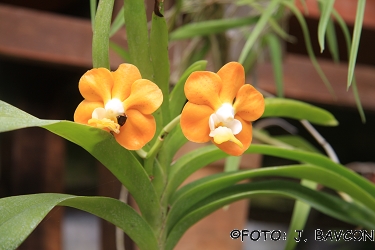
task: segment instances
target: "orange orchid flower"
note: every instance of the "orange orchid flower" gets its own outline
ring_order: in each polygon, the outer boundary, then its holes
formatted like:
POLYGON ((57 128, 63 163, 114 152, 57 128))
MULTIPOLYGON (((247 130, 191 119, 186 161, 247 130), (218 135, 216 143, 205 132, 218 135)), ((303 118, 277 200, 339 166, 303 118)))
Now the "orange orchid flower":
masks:
POLYGON ((193 72, 188 78, 185 84, 184 90, 188 101, 183 110, 181 116, 181 127, 184 134, 188 140, 199 143, 207 142, 211 140, 215 145, 228 154, 237 156, 242 154, 250 146, 252 139, 252 121, 260 118, 264 111, 265 105, 263 95, 259 92, 250 84, 245 84, 245 74, 243 66, 236 62, 230 62, 225 65, 216 73, 205 71, 201 71, 193 72))
POLYGON ((119 144, 130 150, 136 150, 140 149, 153 138, 156 130, 156 124, 152 113, 159 108, 163 100, 162 92, 156 84, 146 79, 142 79, 140 72, 136 66, 129 64, 121 64, 117 70, 112 72, 104 68, 97 68, 87 71, 81 78, 79 82, 79 89, 84 99, 78 106, 74 114, 74 121, 80 123, 103 129, 111 132, 119 144))

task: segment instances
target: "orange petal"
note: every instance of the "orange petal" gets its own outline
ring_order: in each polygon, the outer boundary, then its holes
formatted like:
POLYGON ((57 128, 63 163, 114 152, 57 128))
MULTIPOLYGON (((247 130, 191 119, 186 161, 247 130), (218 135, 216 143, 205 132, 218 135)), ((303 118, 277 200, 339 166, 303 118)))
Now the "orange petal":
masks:
POLYGON ((134 82, 131 87, 131 92, 129 97, 123 102, 125 111, 130 109, 134 109, 139 111, 144 114, 151 114, 159 108, 163 100, 163 96, 161 91, 157 85, 150 81, 146 79, 141 79, 134 82))
POLYGON ((226 64, 219 70, 217 74, 219 75, 222 80, 222 87, 220 93, 219 92, 220 99, 223 103, 225 102, 230 103, 232 104, 235 97, 240 88, 244 85, 245 81, 245 74, 243 66, 239 63, 235 62, 231 62, 226 64))
POLYGON ((151 115, 146 115, 136 110, 128 110, 126 114, 127 115, 127 119, 124 125, 120 129, 120 133, 114 135, 118 143, 127 149, 132 150, 138 150, 140 149, 153 138, 156 130, 156 123, 154 117, 151 115))
POLYGON ((238 134, 234 136, 243 144, 242 148, 235 143, 230 141, 225 142, 220 144, 216 144, 212 138, 212 142, 218 147, 225 152, 230 155, 237 156, 242 155, 244 151, 246 151, 249 147, 251 143, 252 139, 252 126, 251 122, 247 122, 242 119, 238 116, 236 114, 235 119, 239 120, 242 124, 242 131, 238 134))
POLYGON ((209 124, 209 119, 210 115, 214 113, 214 110, 208 106, 204 105, 199 105, 188 102, 185 106, 182 111, 180 122, 182 131, 187 139, 194 142, 201 143, 209 141, 211 137, 209 135, 210 131, 209 124))
POLYGON ((97 68, 88 71, 82 76, 79 82, 79 89, 82 95, 86 100, 91 101, 98 102, 102 102, 107 103, 111 98, 111 91, 113 84, 113 79, 112 75, 110 71, 104 68, 97 68))
POLYGON ((222 104, 219 98, 219 93, 222 87, 222 82, 220 78, 217 74, 211 72, 205 71, 198 71, 192 73, 188 78, 185 84, 184 88, 185 94, 188 100, 194 104, 211 106, 210 107, 215 110, 218 109, 222 104))
POLYGON ((92 113, 94 109, 101 107, 103 108, 104 106, 102 102, 93 102, 85 100, 83 100, 78 106, 74 114, 74 121, 80 123, 84 124, 88 124, 88 120, 92 118, 92 113))
POLYGON ((142 78, 140 73, 137 67, 131 64, 128 64, 122 63, 116 71, 112 72, 113 80, 114 78, 114 83, 112 91, 112 98, 117 98, 122 101, 129 97, 131 91, 131 87, 133 83, 137 80, 142 78))
POLYGON ((263 113, 265 108, 265 104, 263 96, 260 92, 255 89, 252 85, 246 84, 240 88, 239 92, 237 93, 236 100, 233 106, 237 115, 243 119, 247 121, 253 121, 261 117, 263 113))

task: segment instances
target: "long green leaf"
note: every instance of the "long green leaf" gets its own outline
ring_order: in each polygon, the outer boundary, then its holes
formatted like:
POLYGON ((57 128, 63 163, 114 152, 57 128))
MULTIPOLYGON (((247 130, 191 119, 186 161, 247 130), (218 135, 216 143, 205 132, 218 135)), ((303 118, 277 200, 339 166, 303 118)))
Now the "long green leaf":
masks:
POLYGON ((0 249, 16 249, 35 228, 48 213, 56 206, 67 206, 76 208, 93 214, 106 220, 120 228, 142 249, 146 250, 151 249, 158 250, 158 244, 154 232, 144 219, 132 208, 128 205, 115 199, 103 197, 83 197, 61 194, 35 194, 29 195, 17 196, 0 199, 0 249))
POLYGON ((109 35, 111 38, 124 24, 124 11, 122 7, 112 23, 109 35))
POLYGON ((139 206, 143 216, 153 225, 159 214, 160 210, 160 206, 154 189, 149 179, 147 174, 139 162, 129 150, 127 150, 117 143, 113 136, 109 133, 103 130, 88 126, 68 121, 63 121, 43 120, 32 116, 4 102, 0 101, 0 132, 29 127, 37 126, 42 127, 82 147, 106 166, 119 180, 129 191, 133 196, 139 206))
POLYGON ((185 25, 178 29, 170 33, 169 40, 177 40, 186 39, 198 36, 207 36, 207 35, 220 33, 226 31, 226 30, 235 28, 256 23, 259 19, 259 17, 245 17, 247 18, 228 19, 216 20, 212 20, 201 22, 189 24, 185 25))
POLYGON ((124 62, 132 63, 131 62, 131 61, 129 53, 127 50, 114 42, 110 41, 110 45, 109 43, 110 48, 118 54, 124 62))
POLYGON ((92 51, 93 67, 96 68, 102 67, 110 69, 109 56, 109 34, 110 26, 112 15, 114 0, 101 0, 99 3, 96 14, 95 19, 93 37, 92 47, 92 51))
POLYGON ((276 98, 265 98, 265 104, 266 106, 265 111, 262 117, 274 117, 272 116, 280 117, 291 118, 299 120, 307 120, 312 123, 320 125, 329 126, 336 126, 338 123, 332 114, 325 110, 309 104, 302 102, 290 99, 276 98))
MULTIPOLYGON (((363 207, 354 203, 348 203, 336 197, 304 187, 296 183, 285 181, 272 180, 272 181, 253 182, 251 183, 234 185, 214 193, 198 204, 176 224, 170 232, 167 239, 166 250, 172 249, 186 230, 192 225, 214 211, 228 204, 238 200, 258 196, 263 196, 267 195, 274 196, 282 196, 300 200, 308 204, 318 210, 328 215, 355 225, 361 225, 369 229, 375 227, 374 213, 363 207)), ((291 234, 289 237, 293 237, 291 234)))
POLYGON ((334 5, 335 0, 326 0, 320 2, 322 6, 322 10, 321 15, 319 20, 318 29, 318 39, 321 50, 322 53, 324 50, 325 45, 324 44, 325 40, 325 36, 329 19, 334 5))
POLYGON ((328 46, 330 52, 332 56, 332 58, 335 63, 339 63, 340 58, 339 57, 338 43, 335 28, 334 23, 332 19, 329 19, 327 27, 327 32, 326 34, 328 46))
POLYGON ((354 26, 353 35, 353 41, 350 52, 349 61, 348 75, 347 84, 347 88, 349 88, 352 82, 358 51, 361 34, 364 15, 366 0, 358 0, 357 5, 356 17, 354 26))
POLYGON ((141 73, 142 77, 146 79, 153 80, 153 69, 150 56, 149 40, 147 24, 146 11, 145 5, 143 0, 136 0, 128 1, 124 0, 124 11, 125 25, 127 36, 128 47, 132 63, 137 66, 141 73))
POLYGON ((90 0, 90 15, 92 27, 92 30, 94 30, 94 23, 96 12, 97 5, 97 1, 95 0, 90 0))
POLYGON ((339 191, 347 193, 354 199, 359 201, 373 211, 375 217, 375 199, 368 191, 363 189, 347 178, 339 174, 342 170, 338 173, 327 169, 323 166, 321 167, 305 164, 306 165, 301 165, 277 167, 273 167, 257 169, 226 173, 217 174, 203 178, 188 184, 178 190, 172 198, 171 209, 168 216, 167 225, 168 228, 172 228, 179 219, 193 206, 204 199, 209 195, 224 188, 246 179, 264 177, 284 177, 310 180, 339 191))
POLYGON ((268 5, 257 22, 255 26, 247 40, 242 50, 238 60, 240 63, 244 63, 244 60, 245 62, 247 56, 258 38, 266 25, 268 21, 271 17, 273 13, 274 13, 280 2, 280 0, 272 0, 268 5))
POLYGON ((306 22, 303 16, 299 10, 289 1, 283 1, 282 3, 291 10, 296 17, 299 22, 301 26, 304 38, 307 51, 307 52, 312 63, 315 69, 324 83, 326 87, 333 97, 334 96, 335 96, 333 89, 329 81, 320 66, 317 60, 312 47, 311 40, 306 22))
POLYGON ((283 78, 282 57, 282 49, 280 43, 278 39, 274 34, 270 33, 270 34, 265 35, 264 39, 267 44, 269 49, 270 49, 270 54, 273 70, 276 87, 277 96, 279 97, 283 97, 284 96, 283 85, 283 78))
MULTIPOLYGON (((293 211, 291 221, 289 225, 288 234, 286 235, 291 235, 295 234, 296 230, 301 230, 304 228, 310 212, 311 208, 308 204, 303 202, 299 200, 296 200, 293 211)), ((286 243, 285 250, 293 250, 297 244, 297 241, 293 239, 295 238, 293 237, 287 237, 286 243)), ((316 189, 318 185, 314 182, 312 182, 308 180, 301 180, 301 185, 305 186, 311 189, 316 189)))
POLYGON ((187 68, 178 81, 171 92, 169 101, 171 105, 170 106, 170 113, 172 118, 176 117, 177 116, 181 113, 183 106, 185 105, 186 99, 184 92, 184 87, 186 80, 190 75, 192 73, 195 71, 200 71, 205 70, 205 69, 207 65, 207 61, 205 60, 201 60, 203 61, 197 61, 187 68))
POLYGON ((166 22, 164 17, 160 17, 152 13, 152 25, 150 37, 150 49, 154 75, 153 80, 159 87, 162 91, 164 100, 160 108, 161 112, 162 119, 162 123, 158 125, 162 127, 166 126, 171 120, 169 109, 169 84, 170 68, 168 52, 168 32, 166 22))
MULTIPOLYGON (((339 14, 334 9, 333 14, 334 16, 342 30, 344 35, 348 52, 350 55, 351 41, 349 30, 345 22, 339 14)), ((362 122, 365 122, 366 120, 365 114, 361 103, 360 97, 358 92, 357 87, 355 76, 355 73, 353 76, 352 88, 353 86, 353 92, 355 99, 356 105, 361 118, 362 122)))

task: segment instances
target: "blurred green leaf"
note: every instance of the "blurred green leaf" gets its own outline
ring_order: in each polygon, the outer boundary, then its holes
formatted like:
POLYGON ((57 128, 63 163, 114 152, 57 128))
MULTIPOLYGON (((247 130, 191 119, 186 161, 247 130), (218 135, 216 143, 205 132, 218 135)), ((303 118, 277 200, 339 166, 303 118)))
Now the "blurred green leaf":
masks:
POLYGON ((339 56, 338 43, 335 28, 334 24, 332 19, 329 19, 327 27, 327 32, 326 34, 328 46, 330 52, 335 63, 339 63, 339 56))
POLYGON ((97 5, 97 1, 95 0, 90 0, 90 15, 92 27, 92 30, 94 30, 94 23, 96 12, 97 5))
POLYGON ((316 148, 308 141, 304 138, 300 136, 296 135, 282 135, 280 136, 271 136, 274 138, 292 146, 299 149, 316 153, 320 153, 320 151, 316 148))
POLYGON ((244 18, 230 19, 212 20, 195 23, 185 25, 181 27, 170 33, 169 39, 173 41, 176 40, 186 39, 198 36, 203 36, 220 33, 225 31, 229 29, 237 28, 242 26, 249 25, 256 23, 259 19, 259 17, 248 17, 244 18))
POLYGON ((245 62, 246 58, 249 54, 250 51, 258 38, 265 27, 268 21, 271 17, 275 11, 281 1, 279 0, 272 0, 261 15, 260 19, 257 21, 255 26, 247 40, 240 54, 238 62, 242 64, 243 63, 245 62))
POLYGON ((274 76, 276 87, 277 96, 279 97, 283 97, 284 96, 283 85, 283 78, 282 57, 282 49, 280 43, 278 39, 274 34, 270 33, 266 35, 265 34, 264 38, 267 45, 270 50, 270 55, 273 68, 274 76))
POLYGON ((111 38, 124 24, 124 11, 123 6, 120 10, 112 23, 109 35, 111 38))
POLYGON ((366 0, 358 0, 357 5, 356 17, 354 26, 353 35, 353 40, 350 52, 349 61, 348 75, 347 84, 347 88, 349 88, 352 82, 357 56, 360 40, 363 22, 365 8, 366 0))
MULTIPOLYGON (((338 11, 333 10, 333 14, 337 22, 341 28, 345 38, 348 54, 349 55, 350 54, 351 42, 350 33, 348 28, 345 22, 342 18, 337 12, 338 11)), ((355 76, 355 73, 353 76, 352 88, 355 99, 356 105, 361 118, 362 122, 365 122, 366 120, 365 114, 361 103, 360 97, 358 92, 357 87, 355 76)))
POLYGON ((303 120, 305 119, 312 123, 320 125, 329 126, 337 126, 338 122, 331 113, 325 110, 309 104, 302 102, 290 99, 276 98, 265 98, 265 102, 266 106, 265 111, 262 117, 280 117, 291 118, 299 120, 303 120))
POLYGON ((93 214, 108 221, 120 228, 138 245, 140 249, 159 249, 157 241, 154 232, 143 218, 132 208, 128 205, 115 199, 103 197, 83 197, 61 194, 35 194, 10 197, 0 199, 0 236, 0 249, 16 249, 36 227, 47 214, 56 206, 67 206, 76 208, 93 214))
POLYGON ((292 3, 287 1, 283 1, 282 3, 289 8, 296 17, 299 22, 301 26, 304 38, 307 51, 307 52, 312 63, 315 69, 324 83, 328 90, 331 94, 333 96, 335 96, 333 89, 329 81, 320 66, 317 60, 312 47, 311 40, 306 22, 303 16, 299 10, 292 3))
POLYGON ((92 52, 93 68, 97 68, 102 67, 110 69, 109 54, 109 33, 112 15, 114 0, 100 0, 96 13, 94 26, 92 48, 92 52))
MULTIPOLYGON (((291 236, 296 234, 296 230, 301 230, 305 228, 305 225, 309 215, 311 209, 310 205, 300 200, 296 200, 294 206, 291 222, 290 222, 288 231, 287 235, 289 235, 289 237, 287 237, 286 244, 284 248, 286 250, 293 250, 297 244, 297 241, 292 237, 291 236)), ((314 182, 307 180, 301 180, 301 185, 309 188, 312 189, 316 190, 317 186, 318 186, 316 182, 314 182)))
POLYGON ((334 5, 335 0, 326 0, 324 1, 320 1, 320 3, 322 7, 321 15, 319 19, 318 30, 318 38, 321 54, 324 50, 325 46, 325 36, 329 19, 334 5))
POLYGON ((109 43, 110 48, 118 54, 124 62, 131 63, 131 61, 129 53, 126 49, 115 43, 111 41, 110 40, 110 45, 109 43))

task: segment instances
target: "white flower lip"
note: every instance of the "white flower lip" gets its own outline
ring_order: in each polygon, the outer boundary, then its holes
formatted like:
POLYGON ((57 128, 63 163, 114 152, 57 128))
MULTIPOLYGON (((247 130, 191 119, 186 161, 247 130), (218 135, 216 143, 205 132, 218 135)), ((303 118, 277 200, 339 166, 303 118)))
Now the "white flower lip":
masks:
POLYGON ((210 132, 209 136, 214 138, 214 141, 219 144, 220 144, 226 141, 232 141, 239 145, 243 144, 237 140, 233 135, 239 134, 242 130, 242 125, 240 121, 234 118, 235 113, 234 109, 232 105, 228 103, 224 103, 215 113, 210 116, 209 121, 210 132))

